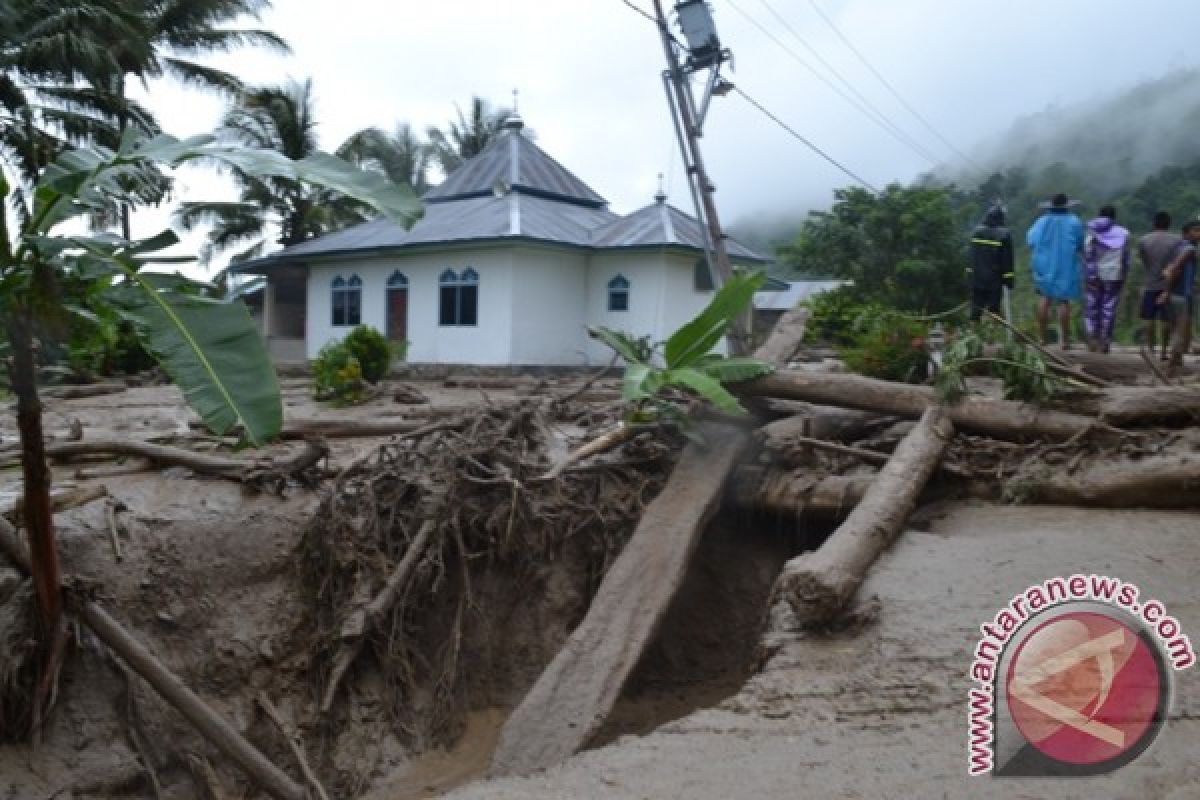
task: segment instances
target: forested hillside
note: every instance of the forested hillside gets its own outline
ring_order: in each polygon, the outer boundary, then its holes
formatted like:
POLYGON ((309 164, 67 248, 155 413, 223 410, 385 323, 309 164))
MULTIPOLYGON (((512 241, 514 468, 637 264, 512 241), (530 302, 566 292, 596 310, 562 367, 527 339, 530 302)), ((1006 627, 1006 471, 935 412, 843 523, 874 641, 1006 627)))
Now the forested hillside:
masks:
MULTIPOLYGON (((1024 233, 1039 213, 1038 204, 1060 191, 1083 203, 1076 211, 1086 220, 1108 202, 1117 205, 1122 223, 1137 233, 1148 230, 1153 213, 1167 209, 1179 224, 1200 214, 1200 71, 1186 70, 1128 88, 1098 102, 1044 111, 1022 119, 974 154, 983 169, 972 174, 943 171, 924 176, 909 187, 892 185, 876 196, 855 187, 837 191, 832 209, 808 214, 789 243, 779 248, 778 274, 793 277, 840 277, 855 279, 864 298, 911 310, 930 311, 955 305, 963 299, 961 279, 968 233, 994 200, 1005 204, 1023 265, 1028 256, 1023 247, 1024 233), (912 282, 928 282, 922 292, 903 289, 912 282)), ((1023 271, 1018 269, 1018 298, 1024 296, 1023 271)))

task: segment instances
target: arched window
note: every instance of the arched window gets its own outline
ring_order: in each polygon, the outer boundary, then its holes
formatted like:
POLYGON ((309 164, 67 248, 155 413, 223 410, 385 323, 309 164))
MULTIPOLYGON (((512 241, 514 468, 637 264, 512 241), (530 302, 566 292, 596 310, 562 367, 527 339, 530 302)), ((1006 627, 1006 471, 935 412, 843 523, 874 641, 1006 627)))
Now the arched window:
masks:
POLYGON ((408 292, 408 280, 406 276, 396 269, 387 280, 386 289, 386 311, 387 333, 389 340, 396 342, 407 341, 408 292))
POLYGON ((331 285, 332 326, 356 326, 361 324, 361 314, 362 280, 356 275, 351 275, 347 281, 339 275, 334 278, 331 285))
POLYGON ((474 269, 468 268, 459 275, 452 270, 447 269, 439 276, 439 320, 441 326, 476 326, 478 317, 478 299, 480 276, 474 269))
POLYGON ((621 312, 628 311, 629 307, 629 300, 630 284, 628 280, 621 275, 618 275, 607 283, 608 293, 608 302, 607 307, 609 312, 621 312))

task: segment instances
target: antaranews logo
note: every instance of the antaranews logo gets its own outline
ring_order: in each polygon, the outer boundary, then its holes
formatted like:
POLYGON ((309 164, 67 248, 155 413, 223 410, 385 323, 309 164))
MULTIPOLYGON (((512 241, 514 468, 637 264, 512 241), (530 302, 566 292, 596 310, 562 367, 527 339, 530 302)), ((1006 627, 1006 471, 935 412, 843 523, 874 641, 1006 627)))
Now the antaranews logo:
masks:
POLYGON ((971 775, 1022 776, 1081 776, 1108 773, 1140 757, 1160 733, 1171 705, 1173 672, 1190 668, 1197 661, 1191 644, 1178 622, 1158 600, 1141 601, 1139 587, 1108 576, 1075 575, 1053 578, 1024 590, 980 628, 982 634, 973 656, 968 708, 968 771, 971 775))

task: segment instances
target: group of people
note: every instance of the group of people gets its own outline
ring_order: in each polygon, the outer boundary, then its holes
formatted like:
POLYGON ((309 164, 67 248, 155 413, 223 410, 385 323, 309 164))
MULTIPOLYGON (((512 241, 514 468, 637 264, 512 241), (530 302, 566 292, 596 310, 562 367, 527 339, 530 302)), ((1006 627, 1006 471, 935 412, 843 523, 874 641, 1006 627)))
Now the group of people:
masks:
MULTIPOLYGON (((1078 205, 1062 193, 1042 205, 1043 212, 1027 232, 1026 243, 1030 247, 1033 278, 1038 295, 1037 322, 1043 344, 1048 343, 1051 309, 1057 307, 1060 346, 1067 349, 1071 339, 1071 304, 1083 297, 1084 323, 1089 350, 1106 353, 1110 350, 1121 294, 1130 272, 1135 249, 1143 268, 1143 279, 1139 315, 1144 324, 1143 338, 1151 347, 1160 346, 1162 359, 1178 367, 1190 345, 1200 220, 1184 224, 1181 235, 1171 233, 1172 219, 1167 212, 1158 212, 1153 219, 1153 230, 1135 243, 1129 231, 1117 223, 1117 211, 1112 205, 1101 208, 1097 217, 1086 224, 1071 210, 1078 205)), ((972 319, 979 320, 984 310, 999 314, 1004 291, 1014 285, 1014 247, 1002 207, 992 207, 971 238, 972 319)))

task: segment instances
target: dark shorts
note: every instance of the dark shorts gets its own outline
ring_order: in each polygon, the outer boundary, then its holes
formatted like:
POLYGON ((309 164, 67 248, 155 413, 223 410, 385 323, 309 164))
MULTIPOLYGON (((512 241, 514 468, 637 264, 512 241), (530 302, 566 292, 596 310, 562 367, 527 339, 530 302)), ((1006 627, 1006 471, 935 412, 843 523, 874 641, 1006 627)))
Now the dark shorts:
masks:
POLYGON ((1169 304, 1159 305, 1157 300, 1161 292, 1156 290, 1148 290, 1143 291, 1139 315, 1141 320, 1146 321, 1158 320, 1159 321, 1168 321, 1170 314, 1170 308, 1169 304))
POLYGON ((992 289, 972 289, 972 297, 971 320, 976 321, 982 318, 983 311, 987 310, 998 315, 1002 314, 1001 303, 1003 295, 1003 287, 992 289))

